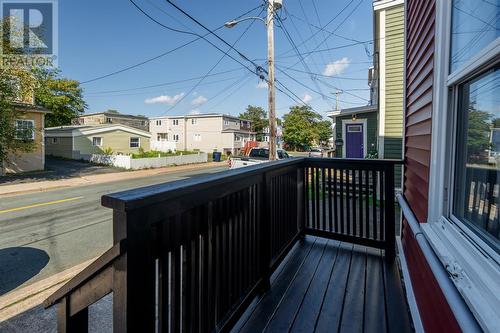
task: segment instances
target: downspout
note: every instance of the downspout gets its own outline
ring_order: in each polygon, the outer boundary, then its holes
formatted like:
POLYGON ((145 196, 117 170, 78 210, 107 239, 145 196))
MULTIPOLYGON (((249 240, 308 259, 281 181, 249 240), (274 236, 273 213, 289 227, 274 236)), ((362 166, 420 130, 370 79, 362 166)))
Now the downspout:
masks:
POLYGON ((421 250, 437 282, 443 293, 458 324, 463 332, 482 332, 482 331, 463 298, 454 285, 447 272, 431 247, 422 231, 420 225, 402 194, 398 193, 396 197, 404 216, 407 221, 421 250))

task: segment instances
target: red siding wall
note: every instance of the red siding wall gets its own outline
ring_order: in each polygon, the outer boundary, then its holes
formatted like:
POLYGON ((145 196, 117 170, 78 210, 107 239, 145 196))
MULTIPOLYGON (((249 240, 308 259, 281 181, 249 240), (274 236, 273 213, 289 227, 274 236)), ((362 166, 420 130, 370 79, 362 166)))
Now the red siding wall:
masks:
POLYGON ((419 221, 424 223, 427 218, 427 204, 429 185, 429 175, 431 140, 432 112, 432 93, 434 62, 434 40, 435 0, 408 0, 407 4, 406 59, 406 73, 405 154, 405 175, 404 180, 405 196, 419 221))
MULTIPOLYGON (((405 146, 405 162, 404 191, 405 197, 419 222, 426 222, 427 218, 431 145, 432 108, 433 92, 435 16, 435 0, 407 0, 406 25, 406 75, 405 146)), ((440 332, 460 332, 459 327, 434 276, 409 227, 405 220, 402 230, 402 239, 404 254, 407 262, 413 289, 424 328, 427 333, 440 332)))
POLYGON ((404 252, 411 278, 414 292, 420 315, 424 328, 427 333, 457 332, 461 331, 449 306, 425 258, 418 245, 410 228, 405 221, 403 225, 403 232, 402 239, 404 252))

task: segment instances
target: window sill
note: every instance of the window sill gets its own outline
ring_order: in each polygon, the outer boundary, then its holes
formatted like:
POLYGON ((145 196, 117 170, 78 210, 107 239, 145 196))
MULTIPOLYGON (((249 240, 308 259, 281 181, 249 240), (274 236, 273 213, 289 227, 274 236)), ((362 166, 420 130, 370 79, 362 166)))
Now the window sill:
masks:
POLYGON ((485 331, 500 332, 500 312, 497 311, 500 307, 500 265, 479 248, 477 244, 452 221, 442 217, 439 222, 421 224, 422 230, 433 249, 447 271, 449 276, 462 296, 480 325, 485 331))

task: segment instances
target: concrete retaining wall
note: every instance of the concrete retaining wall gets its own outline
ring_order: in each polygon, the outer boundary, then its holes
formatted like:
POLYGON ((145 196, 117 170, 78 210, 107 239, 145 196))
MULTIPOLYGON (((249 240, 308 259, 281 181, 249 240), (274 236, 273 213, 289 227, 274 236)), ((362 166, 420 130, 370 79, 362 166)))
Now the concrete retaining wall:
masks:
POLYGON ((174 165, 180 165, 209 162, 207 153, 200 153, 196 154, 173 156, 167 157, 147 158, 133 159, 127 155, 104 155, 94 154, 90 156, 88 160, 91 162, 99 164, 110 165, 121 168, 137 170, 137 169, 156 168, 174 165))

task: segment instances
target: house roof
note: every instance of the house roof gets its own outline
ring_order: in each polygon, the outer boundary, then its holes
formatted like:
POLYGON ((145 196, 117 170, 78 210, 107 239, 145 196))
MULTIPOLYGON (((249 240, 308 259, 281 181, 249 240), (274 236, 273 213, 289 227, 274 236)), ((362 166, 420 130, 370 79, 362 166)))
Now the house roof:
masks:
POLYGON ((368 106, 355 107, 346 109, 338 110, 327 112, 327 116, 333 118, 340 116, 361 113, 376 112, 378 109, 378 105, 366 105, 368 106))
POLYGON ((94 126, 84 125, 76 125, 55 127, 45 128, 45 136, 50 137, 73 137, 89 135, 103 133, 111 131, 119 130, 130 133, 143 136, 150 137, 152 136, 149 132, 128 126, 120 124, 107 124, 103 125, 94 126))
POLYGON ((13 103, 14 108, 18 109, 22 111, 29 112, 48 113, 49 113, 53 112, 45 108, 44 107, 26 103, 14 102, 16 103, 13 103))
POLYGON ((126 114, 112 112, 108 112, 104 111, 105 112, 99 112, 93 113, 83 114, 76 118, 99 115, 103 115, 111 117, 120 118, 130 118, 140 120, 148 120, 148 118, 144 116, 142 116, 126 114))
POLYGON ((195 118, 200 118, 221 117, 230 118, 232 119, 246 121, 251 122, 248 120, 239 118, 239 117, 234 116, 226 114, 218 113, 207 113, 205 114, 201 114, 181 115, 165 116, 157 117, 153 117, 149 118, 150 120, 165 119, 173 119, 190 118, 188 119, 195 118))

